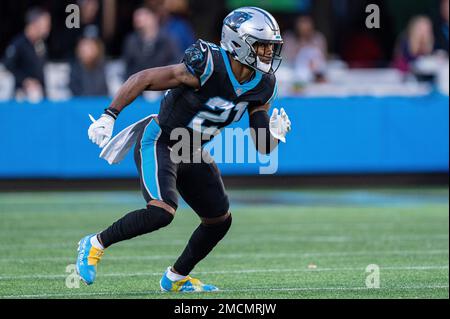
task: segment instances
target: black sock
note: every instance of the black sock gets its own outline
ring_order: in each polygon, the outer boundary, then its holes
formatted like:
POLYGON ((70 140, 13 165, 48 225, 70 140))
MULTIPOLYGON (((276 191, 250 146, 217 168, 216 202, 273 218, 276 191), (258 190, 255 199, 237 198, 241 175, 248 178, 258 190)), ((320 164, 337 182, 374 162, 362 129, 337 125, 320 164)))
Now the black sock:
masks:
POLYGON ((149 233, 167 225, 174 219, 173 215, 160 207, 152 206, 148 208, 134 211, 129 213, 120 219, 118 220, 105 230, 99 234, 99 238, 102 244, 105 248, 115 243, 135 237, 140 235, 149 233))
POLYGON ((225 235, 228 231, 231 225, 232 219, 230 215, 226 220, 220 223, 210 225, 200 224, 191 237, 185 249, 174 265, 175 270, 182 275, 188 275, 198 262, 205 258, 216 245, 225 235))

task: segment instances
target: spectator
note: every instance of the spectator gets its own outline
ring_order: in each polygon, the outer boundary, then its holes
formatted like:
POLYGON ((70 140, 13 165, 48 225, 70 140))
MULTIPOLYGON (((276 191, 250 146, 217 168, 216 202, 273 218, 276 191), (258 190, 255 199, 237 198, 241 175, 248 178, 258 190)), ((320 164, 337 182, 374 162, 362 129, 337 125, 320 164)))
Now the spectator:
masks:
POLYGON ((6 67, 13 75, 15 79, 15 92, 16 98, 24 98, 37 101, 46 96, 45 88, 44 67, 46 60, 46 47, 44 40, 48 37, 51 27, 51 18, 48 12, 39 8, 33 8, 27 11, 24 32, 13 39, 6 51, 4 63, 6 67))
POLYGON ((76 59, 72 64, 71 68, 69 88, 74 96, 104 96, 108 95, 108 90, 106 81, 104 61, 104 52, 103 43, 97 38, 89 37, 85 37, 79 40, 76 50, 76 59))
POLYGON ((442 50, 446 51, 448 56, 449 50, 449 0, 441 0, 440 7, 440 18, 435 25, 435 36, 436 40, 435 49, 442 50))
POLYGON ((327 47, 325 38, 319 31, 315 30, 314 22, 310 16, 302 16, 297 19, 295 28, 297 36, 296 54, 295 56, 294 65, 297 75, 303 80, 308 82, 311 81, 322 81, 326 65, 327 47))
POLYGON ((396 47, 394 55, 394 66, 404 72, 410 72, 413 64, 418 58, 431 55, 433 53, 434 43, 433 29, 431 20, 425 16, 417 16, 412 18, 407 28, 406 32, 401 35, 396 47))
POLYGON ((102 16, 100 10, 100 5, 99 0, 79 0, 78 2, 80 7, 81 19, 81 27, 78 31, 78 36, 75 43, 77 43, 79 39, 86 36, 93 38, 100 38, 102 35, 102 16))
POLYGON ((188 14, 189 10, 188 1, 186 0, 165 0, 163 8, 162 24, 162 28, 166 33, 171 35, 175 39, 178 46, 183 52, 192 44, 196 41, 194 32, 192 27, 186 18, 185 18, 188 14))
POLYGON ((79 0, 78 3, 80 7, 81 15, 81 24, 82 28, 86 26, 93 25, 99 26, 100 24, 100 20, 99 13, 100 5, 98 0, 79 0))
POLYGON ((133 17, 133 24, 136 31, 126 38, 123 57, 126 64, 126 77, 144 69, 171 64, 178 62, 180 55, 179 50, 173 39, 166 34, 160 32, 157 16, 148 8, 143 7, 136 10, 133 17))

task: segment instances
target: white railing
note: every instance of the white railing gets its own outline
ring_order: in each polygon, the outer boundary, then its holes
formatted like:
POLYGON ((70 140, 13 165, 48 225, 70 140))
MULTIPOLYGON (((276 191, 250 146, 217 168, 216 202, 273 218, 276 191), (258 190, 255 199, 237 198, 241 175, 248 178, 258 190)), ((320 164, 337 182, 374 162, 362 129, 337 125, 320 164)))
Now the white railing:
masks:
MULTIPOLYGON (((419 82, 412 76, 406 76, 396 69, 348 69, 345 64, 339 61, 334 61, 329 63, 325 74, 326 82, 322 83, 303 83, 295 73, 295 69, 288 66, 281 67, 277 73, 277 77, 280 97, 287 96, 317 97, 326 96, 334 97, 357 96, 415 96, 428 94, 433 88, 430 84, 419 82)), ((70 74, 70 65, 66 63, 48 63, 44 70, 47 86, 47 92, 49 99, 58 101, 70 99, 72 95, 68 87, 70 74)), ((113 60, 106 63, 106 75, 109 94, 111 97, 116 93, 123 82, 124 64, 121 60, 113 60)), ((0 101, 14 98, 14 78, 0 63, 0 101)), ((436 87, 444 94, 449 94, 449 72, 447 60, 445 65, 436 72, 436 87)), ((156 99, 160 96, 160 92, 151 92, 143 97, 152 100, 156 99)))

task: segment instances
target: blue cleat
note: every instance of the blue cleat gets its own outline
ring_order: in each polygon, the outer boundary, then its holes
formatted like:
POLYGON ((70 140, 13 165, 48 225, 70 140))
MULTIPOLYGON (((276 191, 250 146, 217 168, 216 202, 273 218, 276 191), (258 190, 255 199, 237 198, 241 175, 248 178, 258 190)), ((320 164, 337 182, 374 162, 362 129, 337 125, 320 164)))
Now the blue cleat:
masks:
POLYGON ((220 290, 212 285, 203 284, 199 279, 193 278, 187 275, 185 278, 178 281, 171 281, 167 276, 167 269, 160 281, 160 285, 161 291, 166 292, 212 292, 220 290))
POLYGON ((83 237, 78 244, 78 255, 76 263, 76 270, 82 281, 88 285, 92 284, 95 280, 96 276, 96 267, 104 253, 104 250, 95 247, 91 245, 90 239, 97 234, 93 234, 83 237))

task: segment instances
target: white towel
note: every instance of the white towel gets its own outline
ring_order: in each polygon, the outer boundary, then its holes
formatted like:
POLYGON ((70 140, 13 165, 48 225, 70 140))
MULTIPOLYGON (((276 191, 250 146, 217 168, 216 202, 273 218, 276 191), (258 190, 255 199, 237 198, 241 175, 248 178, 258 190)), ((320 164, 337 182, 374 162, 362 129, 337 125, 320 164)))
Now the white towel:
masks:
POLYGON ((113 138, 109 142, 103 149, 99 157, 105 159, 110 165, 118 163, 123 160, 129 151, 136 142, 136 140, 139 134, 145 127, 145 120, 151 117, 156 117, 156 114, 152 114, 129 126, 120 132, 113 138))

